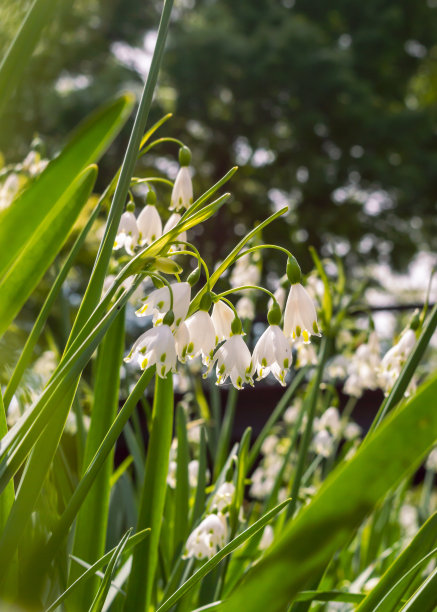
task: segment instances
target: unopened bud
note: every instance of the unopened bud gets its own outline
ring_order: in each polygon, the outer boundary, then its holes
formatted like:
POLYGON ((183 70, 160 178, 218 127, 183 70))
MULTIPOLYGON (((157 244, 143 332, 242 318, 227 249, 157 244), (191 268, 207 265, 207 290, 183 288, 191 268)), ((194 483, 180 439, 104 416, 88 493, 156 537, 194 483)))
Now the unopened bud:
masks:
POLYGON ((291 284, 296 284, 301 282, 301 270, 299 264, 294 256, 290 256, 288 259, 286 271, 287 277, 291 284))
POLYGON ((171 310, 165 314, 165 315, 163 319, 163 324, 166 325, 171 326, 173 323, 175 319, 174 312, 171 310))
POLYGON ((190 285, 192 287, 199 281, 201 273, 200 267, 198 267, 190 273, 187 279, 187 281, 190 285))
POLYGON ((189 166, 191 162, 191 156, 192 158, 191 152, 189 148, 185 146, 184 146, 179 149, 179 160, 180 166, 189 166))

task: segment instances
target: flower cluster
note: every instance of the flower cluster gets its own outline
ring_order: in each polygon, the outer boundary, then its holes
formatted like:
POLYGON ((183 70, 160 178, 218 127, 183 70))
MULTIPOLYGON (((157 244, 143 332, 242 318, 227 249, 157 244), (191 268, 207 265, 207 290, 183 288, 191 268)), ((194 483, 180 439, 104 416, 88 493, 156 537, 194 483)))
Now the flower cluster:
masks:
MULTIPOLYGON (((169 372, 176 372, 177 362, 184 363, 199 356, 206 369, 205 376, 215 368, 217 385, 229 381, 239 390, 246 384, 253 385, 254 375, 259 381, 271 373, 281 385, 285 385, 285 378, 292 362, 292 345, 297 345, 301 361, 314 364, 316 359, 314 350, 307 350, 311 335, 320 335, 315 307, 311 298, 301 283, 301 272, 296 260, 289 254, 286 277, 291 285, 287 299, 283 286, 277 298, 265 289, 256 286, 260 279, 259 251, 251 249, 236 257, 230 279, 231 289, 223 294, 212 294, 207 271, 207 282, 201 301, 194 306, 191 300, 191 287, 199 280, 201 265, 206 266, 195 248, 186 241, 186 236, 178 236, 188 247, 183 253, 196 256, 198 260, 198 273, 194 272, 184 281, 169 282, 159 274, 152 275, 159 286, 144 297, 142 305, 136 312, 137 317, 152 316, 153 327, 142 334, 133 345, 125 361, 135 361, 142 370, 155 365, 158 376, 166 377, 169 372), (245 341, 241 319, 251 318, 253 309, 253 294, 258 289, 267 292, 271 297, 267 328, 258 340, 252 354, 245 341), (240 293, 249 289, 249 296, 241 297, 235 308, 224 296, 230 293, 240 293)), ((149 190, 143 210, 135 218, 133 201, 129 203, 121 218, 114 246, 115 251, 124 247, 128 255, 135 255, 137 249, 151 244, 178 224, 181 216, 175 211, 164 226, 157 209, 155 192, 149 190)), ((189 167, 191 155, 187 147, 182 147, 179 156, 181 166, 173 187, 170 209, 178 211, 193 205, 193 192, 189 167)))

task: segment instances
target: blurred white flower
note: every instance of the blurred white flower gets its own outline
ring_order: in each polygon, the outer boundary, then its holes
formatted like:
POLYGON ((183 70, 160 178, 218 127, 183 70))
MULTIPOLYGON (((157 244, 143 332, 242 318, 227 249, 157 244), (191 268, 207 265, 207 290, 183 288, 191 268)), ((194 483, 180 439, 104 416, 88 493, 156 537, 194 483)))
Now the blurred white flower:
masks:
POLYGON ((305 367, 309 365, 317 365, 318 361, 317 358, 317 354, 312 344, 306 344, 303 342, 297 342, 296 345, 297 356, 296 357, 296 367, 298 368, 305 367))
POLYGON ((175 180, 171 196, 171 203, 169 209, 178 211, 183 208, 189 208, 193 202, 193 191, 191 175, 188 166, 182 166, 179 170, 175 180))
POLYGON ((202 355, 202 362, 208 366, 213 357, 214 351, 216 344, 216 332, 210 315, 205 310, 199 310, 186 320, 185 323, 189 333, 189 343, 187 349, 187 354, 193 358, 199 355, 202 355))
POLYGON ((236 309, 238 316, 242 319, 246 319, 250 321, 254 320, 255 314, 255 310, 254 303, 252 299, 248 297, 242 297, 237 301, 236 305, 236 309))
POLYGON ((301 337, 305 343, 309 343, 311 335, 321 336, 318 328, 316 311, 313 302, 311 298, 303 286, 299 282, 291 285, 284 312, 284 333, 287 338, 291 338, 294 341, 301 337))
POLYGON ((214 494, 211 501, 211 510, 217 510, 220 512, 227 512, 232 502, 235 492, 235 485, 231 482, 223 482, 214 494))
POLYGON ((329 407, 322 415, 320 418, 315 419, 314 424, 315 429, 320 431, 321 430, 326 429, 335 436, 339 435, 342 429, 342 425, 339 413, 336 407, 329 407))
MULTIPOLYGON (((413 330, 408 329, 402 336, 398 342, 386 353, 381 362, 379 370, 379 381, 382 388, 387 395, 390 392, 399 376, 404 365, 416 342, 416 337, 413 330)), ((414 388, 408 390, 406 395, 410 395, 414 388)))
POLYGON ((248 285, 258 285, 261 275, 259 267, 253 263, 249 254, 239 258, 234 264, 230 278, 230 283, 233 288, 248 285))
POLYGON ((329 457, 333 450, 334 437, 325 429, 318 432, 315 436, 312 441, 312 448, 315 453, 324 457, 329 457))
POLYGON ((139 214, 137 221, 137 225, 139 233, 138 241, 140 245, 150 244, 162 235, 162 222, 156 207, 152 205, 146 205, 139 214))
POLYGON ((430 453, 426 461, 426 469, 427 469, 436 473, 437 473, 437 447, 435 447, 430 453))
POLYGON ((380 365, 380 351, 378 338, 376 332, 372 332, 367 343, 364 343, 359 346, 349 362, 348 373, 348 377, 345 383, 344 388, 345 393, 352 396, 360 397, 364 389, 374 389, 378 388, 379 384, 378 370, 380 365))
POLYGON ((278 325, 269 325, 258 341, 253 352, 253 367, 256 369, 259 380, 265 377, 271 372, 281 385, 285 387, 285 376, 291 364, 292 358, 291 348, 289 343, 284 334, 278 325))
POLYGON ((169 466, 167 478, 167 483, 170 488, 175 489, 176 487, 177 481, 176 477, 177 471, 177 462, 173 460, 169 462, 169 466))
POLYGON ((341 379, 341 380, 345 379, 347 375, 347 371, 349 364, 349 360, 345 356, 341 355, 337 355, 329 362, 327 366, 326 371, 330 379, 341 379))
POLYGON ((214 304, 211 317, 216 333, 216 344, 231 337, 231 326, 235 316, 233 310, 224 302, 220 300, 214 304))
POLYGON ((137 358, 138 363, 143 370, 156 364, 156 372, 160 377, 164 378, 170 371, 174 372, 176 368, 176 362, 177 358, 174 338, 171 330, 168 325, 159 325, 147 331, 138 338, 127 357, 124 359, 125 363, 137 358))
POLYGON ((263 455, 268 455, 274 452, 277 447, 279 443, 279 437, 273 434, 269 434, 265 439, 261 447, 261 451, 263 455))
POLYGON ((220 514, 210 514, 195 528, 188 538, 185 547, 183 558, 185 559, 193 557, 198 559, 211 558, 219 549, 223 547, 226 542, 227 536, 227 525, 225 515, 220 514))
POLYGON ((264 528, 262 536, 259 544, 258 547, 259 550, 263 551, 270 547, 273 542, 274 538, 274 533, 273 529, 271 525, 266 525, 266 527, 264 528))
POLYGON ((134 255, 134 250, 138 243, 139 236, 139 232, 135 215, 131 212, 124 212, 121 217, 113 248, 117 250, 124 246, 126 251, 130 255, 134 255))
POLYGON ((19 190, 20 186, 20 180, 18 174, 14 173, 10 173, 2 185, 0 189, 0 210, 8 207, 14 199, 19 190))
POLYGON ((217 384, 221 384, 225 382, 229 376, 233 385, 238 389, 242 389, 245 382, 253 385, 253 368, 250 351, 244 341, 242 335, 238 334, 232 336, 224 342, 224 344, 218 348, 211 362, 211 367, 216 363, 217 384))
POLYGON ((183 321, 184 321, 188 311, 190 302, 191 290, 189 283, 185 282, 174 282, 170 284, 170 289, 166 285, 151 292, 144 300, 143 305, 136 311, 136 315, 140 317, 154 314, 154 324, 159 324, 162 320, 162 315, 170 310, 170 291, 171 289, 173 296, 173 310, 175 318, 174 326, 178 326, 183 321))
POLYGON ((343 434, 346 440, 352 440, 358 438, 361 434, 361 428, 357 423, 353 422, 349 422, 346 426, 344 430, 343 434))
POLYGON ((288 407, 285 412, 283 417, 285 422, 290 425, 293 425, 296 421, 298 417, 301 407, 297 402, 293 405, 288 407))
POLYGON ((418 511, 416 507, 409 504, 403 504, 400 509, 399 516, 399 521, 405 532, 408 537, 412 537, 416 532, 418 528, 418 511))

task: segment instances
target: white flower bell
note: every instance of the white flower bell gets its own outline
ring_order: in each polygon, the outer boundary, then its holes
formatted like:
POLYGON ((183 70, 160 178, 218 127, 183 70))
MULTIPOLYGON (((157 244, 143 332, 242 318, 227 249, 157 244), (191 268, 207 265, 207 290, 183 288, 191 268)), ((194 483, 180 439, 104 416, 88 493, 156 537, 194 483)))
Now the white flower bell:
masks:
POLYGON ((233 310, 223 301, 220 300, 214 304, 211 317, 216 333, 216 344, 231 337, 231 328, 232 322, 235 316, 233 310))
POLYGON ((183 558, 189 558, 193 557, 198 559, 211 558, 221 548, 225 545, 227 537, 227 525, 225 515, 220 514, 210 514, 195 528, 188 538, 185 547, 183 558))
POLYGON ((159 288, 152 292, 146 297, 142 306, 136 311, 136 315, 140 317, 154 314, 154 324, 160 323, 162 319, 161 315, 169 311, 171 302, 170 297, 170 290, 172 291, 173 297, 173 310, 175 318, 175 327, 179 326, 186 316, 189 308, 191 291, 190 283, 184 282, 175 282, 170 284, 170 289, 166 286, 159 288))
POLYGON ((266 525, 263 532, 258 548, 259 550, 263 551, 270 547, 273 542, 274 538, 274 533, 273 529, 271 525, 266 525))
POLYGON ((400 374, 401 370, 413 348, 416 342, 416 337, 415 333, 412 329, 408 329, 402 336, 398 342, 388 351, 382 359, 379 371, 379 381, 381 386, 386 394, 390 392, 400 374))
POLYGON ((143 370, 156 364, 156 372, 161 378, 165 378, 168 372, 176 370, 176 362, 177 358, 174 338, 171 330, 168 325, 160 325, 150 329, 140 336, 134 344, 129 354, 124 361, 129 362, 134 359, 137 359, 138 363, 143 370))
POLYGON ((177 211, 183 208, 189 208, 193 202, 193 191, 191 175, 188 167, 191 161, 191 151, 186 147, 181 147, 179 154, 180 169, 179 170, 175 180, 171 196, 171 201, 170 210, 175 210, 177 211))
POLYGON ((137 221, 137 225, 139 232, 139 244, 142 246, 151 244, 162 235, 162 222, 158 212, 155 206, 148 204, 143 209, 139 215, 137 221))
POLYGON ((380 365, 380 351, 378 338, 376 332, 372 332, 367 343, 364 343, 359 346, 348 365, 348 377, 345 382, 344 389, 345 393, 352 396, 360 397, 364 389, 377 389, 380 383, 378 373, 380 365))
POLYGON ((113 248, 117 250, 124 246, 126 251, 130 255, 134 255, 134 248, 137 246, 139 237, 139 232, 135 215, 130 211, 122 213, 113 248))
POLYGON ((211 510, 217 510, 220 512, 227 511, 232 502, 235 492, 235 485, 231 482, 223 482, 214 494, 211 503, 211 510))
MULTIPOLYGON (((165 224, 163 230, 163 234, 167 233, 177 225, 181 219, 181 215, 177 213, 173 213, 169 218, 165 224)), ((185 231, 177 236, 177 239, 183 242, 187 242, 187 234, 185 231)), ((169 252, 175 251, 179 247, 172 245, 169 252)))
POLYGON ((253 385, 253 374, 254 370, 249 349, 245 343, 240 332, 233 335, 218 348, 211 363, 211 368, 213 363, 217 362, 216 370, 217 380, 217 384, 221 384, 225 382, 229 376, 233 385, 238 389, 242 389, 245 382, 253 385))
POLYGON ((204 310, 199 310, 185 321, 189 334, 190 341, 187 350, 188 355, 193 358, 201 354, 203 364, 208 364, 213 357, 214 350, 216 345, 216 332, 210 315, 204 310))
POLYGON ((284 312, 284 333, 286 337, 290 338, 294 341, 302 337, 304 343, 309 343, 311 335, 321 336, 318 326, 315 307, 311 298, 303 286, 299 282, 291 285, 284 312))
POLYGON ((281 385, 285 387, 285 377, 292 360, 292 354, 290 345, 281 329, 278 325, 269 325, 258 341, 254 349, 253 356, 253 366, 256 370, 259 379, 265 378, 271 372, 281 385))
POLYGON ((182 322, 177 328, 174 336, 177 355, 180 362, 185 363, 186 362, 188 347, 190 340, 190 335, 187 327, 185 322, 182 322))

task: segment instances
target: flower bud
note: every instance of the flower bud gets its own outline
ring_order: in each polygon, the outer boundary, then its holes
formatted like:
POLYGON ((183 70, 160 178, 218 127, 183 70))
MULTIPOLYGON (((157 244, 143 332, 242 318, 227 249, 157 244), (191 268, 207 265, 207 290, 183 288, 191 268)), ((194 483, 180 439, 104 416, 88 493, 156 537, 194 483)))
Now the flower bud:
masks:
POLYGON ((282 314, 281 310, 277 301, 275 300, 272 305, 268 312, 267 317, 269 325, 279 325, 281 320, 282 314))
POLYGON ((199 266, 188 275, 187 281, 190 285, 192 287, 198 282, 200 278, 201 272, 200 266, 199 266))
POLYGON ((179 160, 180 166, 184 167, 185 166, 189 166, 191 162, 191 156, 192 158, 191 152, 189 148, 185 146, 182 146, 179 150, 179 160))
POLYGON ((301 270, 299 264, 294 256, 291 256, 288 258, 286 272, 288 279, 292 285, 296 284, 301 282, 301 270))
POLYGON ((165 315, 163 319, 163 323, 164 325, 168 325, 170 327, 173 323, 175 318, 173 310, 169 310, 165 315))
POLYGON ((149 189, 149 190, 146 197, 146 204, 153 205, 155 205, 157 200, 156 193, 151 189, 149 189))
POLYGON ((135 203, 133 201, 129 201, 126 206, 126 211, 129 212, 133 213, 135 210, 135 203))

